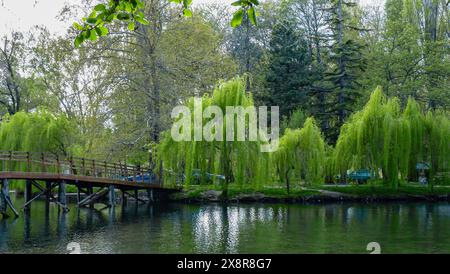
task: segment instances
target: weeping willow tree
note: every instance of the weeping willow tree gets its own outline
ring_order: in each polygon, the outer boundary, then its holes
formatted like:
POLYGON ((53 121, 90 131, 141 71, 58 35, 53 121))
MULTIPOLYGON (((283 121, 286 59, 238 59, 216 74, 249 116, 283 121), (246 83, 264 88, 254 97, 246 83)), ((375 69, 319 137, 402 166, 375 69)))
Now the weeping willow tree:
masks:
MULTIPOLYGON (((222 184, 225 196, 228 188, 228 184, 233 182, 240 186, 250 185, 255 188, 259 187, 265 179, 269 178, 269 157, 268 153, 261 152, 261 138, 254 140, 239 141, 235 133, 232 140, 227 137, 229 131, 236 133, 242 121, 224 115, 223 122, 220 126, 211 126, 211 122, 219 117, 212 115, 203 115, 200 122, 203 132, 208 132, 213 136, 222 137, 210 139, 206 138, 195 141, 195 127, 199 128, 195 115, 190 115, 195 112, 195 99, 191 98, 186 105, 190 111, 177 119, 182 119, 187 114, 190 118, 190 123, 188 127, 180 130, 190 131, 190 138, 180 141, 174 141, 171 132, 164 132, 162 142, 157 146, 158 164, 162 168, 165 182, 173 184, 181 181, 182 175, 186 186, 193 182, 194 170, 200 173, 200 184, 209 184, 211 180, 222 184), (219 178, 211 174, 224 175, 224 181, 219 178), (227 126, 228 122, 232 126, 227 126)), ((241 107, 245 108, 254 106, 253 99, 245 90, 245 79, 238 78, 221 84, 216 87, 211 96, 204 96, 201 101, 201 107, 203 111, 211 106, 218 107, 223 114, 227 113, 227 107, 241 107)), ((244 120, 245 128, 249 128, 249 116, 246 115, 244 120)), ((250 133, 246 132, 247 138, 250 133)), ((258 135, 263 134, 258 131, 258 135)))
POLYGON ((63 115, 55 115, 45 110, 39 110, 34 113, 19 112, 11 116, 5 115, 0 125, 0 149, 4 151, 19 151, 44 152, 62 155, 67 155, 72 152, 74 142, 75 134, 74 126, 63 115))
POLYGON ((323 184, 325 175, 325 162, 326 158, 325 149, 325 144, 320 130, 316 125, 314 118, 307 118, 302 129, 293 130, 288 128, 280 141, 279 147, 273 154, 271 159, 281 183, 285 184, 288 193, 290 192, 291 184, 291 180, 297 178, 305 181, 306 184, 311 185, 323 184))
MULTIPOLYGON (((75 134, 75 128, 63 115, 54 115, 44 110, 39 110, 33 113, 19 112, 11 116, 9 115, 4 116, 0 125, 0 150, 5 151, 15 151, 40 152, 66 156, 73 153, 75 134)), ((19 171, 25 171, 26 167, 17 162, 7 167, 19 171)), ((19 190, 23 189, 23 184, 12 181, 11 186, 19 190)), ((33 165, 32 171, 40 171, 40 165, 33 165)), ((0 163, 2 170, 4 163, 0 163)))
POLYGON ((427 158, 426 151, 426 144, 425 140, 426 132, 426 122, 425 117, 422 113, 421 109, 417 102, 411 98, 409 98, 407 104, 403 113, 403 118, 409 122, 410 138, 410 143, 408 165, 407 177, 409 181, 417 181, 418 177, 416 167, 417 162, 426 162, 427 158))
POLYGON ((341 178, 345 178, 346 171, 367 168, 381 173, 383 180, 394 188, 398 186, 399 182, 414 178, 416 172, 416 163, 421 162, 427 162, 431 161, 432 169, 436 171, 443 168, 448 168, 448 149, 450 137, 448 129, 449 123, 448 115, 441 113, 436 114, 430 113, 424 115, 416 101, 410 98, 403 112, 402 112, 398 98, 389 99, 382 93, 381 88, 377 88, 372 94, 368 102, 362 110, 353 114, 342 127, 333 155, 333 163, 334 171, 341 174, 341 178))
POLYGON ((425 148, 424 152, 425 156, 423 156, 430 164, 430 175, 433 180, 439 171, 444 171, 448 174, 450 170, 450 121, 448 112, 438 111, 434 113, 428 112, 425 116, 425 133, 424 140, 425 148))

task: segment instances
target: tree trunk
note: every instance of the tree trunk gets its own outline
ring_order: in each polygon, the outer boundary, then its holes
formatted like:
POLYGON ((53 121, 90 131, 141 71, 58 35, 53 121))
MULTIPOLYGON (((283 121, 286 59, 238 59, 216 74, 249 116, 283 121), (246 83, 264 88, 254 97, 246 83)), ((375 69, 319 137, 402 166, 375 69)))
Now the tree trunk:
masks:
MULTIPOLYGON (((339 80, 338 103, 338 113, 339 125, 343 125, 345 118, 345 111, 344 107, 345 99, 344 95, 345 81, 345 62, 341 53, 339 60, 339 71, 340 75, 339 80)), ((338 46, 341 51, 343 50, 343 27, 342 0, 338 0, 338 46)))
POLYGON ((250 80, 249 76, 251 67, 250 66, 250 20, 248 15, 246 15, 244 19, 245 21, 245 32, 246 30, 245 39, 245 60, 246 64, 245 65, 246 81, 246 92, 249 93, 250 91, 250 80))
POLYGON ((290 194, 290 182, 289 175, 289 171, 287 171, 285 175, 286 185, 287 194, 290 194))

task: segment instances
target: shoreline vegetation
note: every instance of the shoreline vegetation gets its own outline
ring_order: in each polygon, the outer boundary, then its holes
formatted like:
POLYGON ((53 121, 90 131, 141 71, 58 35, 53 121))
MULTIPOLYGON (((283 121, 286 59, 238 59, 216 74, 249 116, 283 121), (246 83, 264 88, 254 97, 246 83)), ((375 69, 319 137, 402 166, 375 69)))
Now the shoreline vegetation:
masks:
MULTIPOLYGON (((158 155, 157 164, 163 174, 165 184, 174 186, 183 184, 185 192, 173 196, 173 200, 184 201, 284 201, 288 202, 305 201, 334 201, 421 200, 448 200, 450 188, 440 186, 448 184, 450 125, 447 112, 437 111, 423 111, 417 101, 410 97, 402 104, 399 98, 386 96, 379 87, 371 95, 365 106, 359 111, 353 113, 341 128, 335 146, 328 144, 314 117, 306 118, 302 126, 293 129, 287 128, 279 139, 278 149, 268 153, 260 152, 259 147, 267 138, 255 141, 227 141, 223 138, 211 141, 199 141, 188 139, 177 143, 167 131, 156 149, 158 155), (355 181, 364 182, 368 181, 364 186, 344 185, 355 181)), ((222 84, 215 89, 211 97, 204 97, 203 107, 218 106, 224 111, 229 106, 238 106, 245 107, 254 105, 253 98, 246 93, 245 82, 241 77, 222 84)), ((190 118, 191 126, 185 126, 181 131, 191 134, 196 122, 190 118)), ((227 128, 222 125, 218 130, 223 136, 227 136, 227 128)), ((186 105, 193 109, 193 97, 186 105)), ((230 121, 238 128, 238 122, 234 119, 230 121)))
POLYGON ((401 185, 396 189, 381 185, 325 185, 318 187, 299 187, 291 189, 289 195, 283 187, 265 187, 257 190, 249 188, 230 187, 227 192, 227 198, 223 197, 223 192, 219 187, 215 188, 211 188, 211 186, 191 186, 181 192, 170 195, 169 201, 173 202, 194 203, 209 203, 213 202, 234 203, 315 203, 338 202, 358 202, 365 203, 395 201, 427 201, 431 202, 446 201, 450 201, 450 186, 435 186, 432 188, 415 184, 410 184, 406 185, 401 185))
MULTIPOLYGON (((422 185, 412 182, 400 184, 397 189, 382 184, 382 181, 374 181, 363 185, 359 185, 354 183, 346 184, 326 184, 319 186, 296 186, 290 189, 289 194, 283 186, 278 185, 266 186, 257 188, 235 185, 230 185, 225 193, 220 185, 191 185, 180 190, 180 192, 173 193, 163 198, 162 201, 170 203, 202 204, 215 203, 231 204, 246 203, 275 203, 298 204, 317 204, 343 202, 366 203, 397 202, 443 202, 450 201, 450 185, 442 185, 436 186, 426 185, 422 185)), ((67 194, 70 203, 75 197, 76 193, 69 188, 67 194)), ((13 190, 16 196, 23 196, 25 192, 18 190, 13 190)), ((120 203, 120 197, 116 201, 120 203)), ((142 196, 141 199, 148 199, 142 196)), ((133 201, 132 197, 128 198, 133 201)))

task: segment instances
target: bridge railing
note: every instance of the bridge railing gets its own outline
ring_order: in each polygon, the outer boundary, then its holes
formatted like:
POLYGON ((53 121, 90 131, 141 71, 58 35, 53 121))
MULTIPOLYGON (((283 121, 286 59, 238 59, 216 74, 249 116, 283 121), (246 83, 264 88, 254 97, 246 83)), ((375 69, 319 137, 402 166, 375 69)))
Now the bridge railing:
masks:
POLYGON ((79 157, 67 157, 46 153, 13 151, 0 151, 0 172, 29 172, 52 173, 70 175, 85 176, 118 180, 125 180, 137 183, 145 183, 145 178, 144 176, 145 170, 133 165, 128 165, 124 163, 114 163, 79 157))

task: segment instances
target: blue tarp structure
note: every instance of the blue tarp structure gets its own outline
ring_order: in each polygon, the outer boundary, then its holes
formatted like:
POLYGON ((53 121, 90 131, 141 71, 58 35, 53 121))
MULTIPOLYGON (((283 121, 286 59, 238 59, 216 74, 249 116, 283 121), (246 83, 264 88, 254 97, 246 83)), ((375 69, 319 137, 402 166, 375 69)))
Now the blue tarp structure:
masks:
POLYGON ((430 167, 429 163, 420 162, 416 164, 416 170, 429 170, 430 168, 430 167))
MULTIPOLYGON (((224 175, 220 175, 208 173, 205 173, 206 176, 208 180, 211 180, 216 178, 220 180, 225 180, 225 176, 224 175)), ((192 176, 197 179, 200 179, 202 176, 202 174, 200 170, 198 169, 194 169, 192 172, 192 176)))
POLYGON ((134 176, 129 176, 123 179, 127 181, 141 183, 147 183, 149 184, 154 183, 156 182, 156 178, 155 174, 151 173, 144 173, 146 174, 141 174, 134 176))
POLYGON ((372 178, 373 176, 373 175, 370 170, 366 169, 362 169, 362 170, 353 171, 348 175, 351 180, 354 180, 358 182, 364 182, 372 178))

